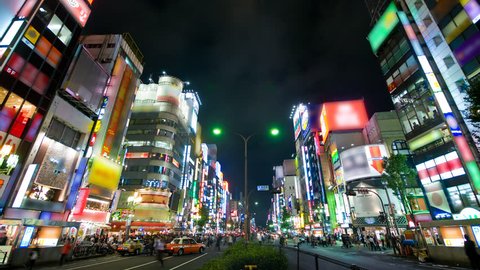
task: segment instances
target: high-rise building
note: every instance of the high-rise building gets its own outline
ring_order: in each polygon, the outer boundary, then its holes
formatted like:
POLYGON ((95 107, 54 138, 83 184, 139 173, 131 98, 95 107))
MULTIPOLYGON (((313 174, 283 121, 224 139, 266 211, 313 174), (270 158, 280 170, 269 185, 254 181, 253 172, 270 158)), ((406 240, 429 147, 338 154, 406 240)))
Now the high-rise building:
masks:
POLYGON ((316 119, 318 107, 308 104, 300 104, 295 107, 292 115, 294 130, 294 135, 296 150, 297 174, 301 189, 302 198, 298 198, 300 206, 300 226, 311 233, 318 235, 323 235, 328 229, 325 222, 326 218, 324 208, 327 204, 321 165, 318 155, 321 147, 319 137, 319 128, 316 119))
POLYGON ((465 91, 471 80, 476 80, 480 69, 480 34, 478 26, 480 15, 478 0, 449 1, 400 0, 386 2, 382 9, 371 18, 375 23, 367 37, 372 50, 378 60, 390 94, 401 123, 409 149, 414 153, 414 163, 428 202, 434 222, 421 222, 430 258, 445 262, 444 253, 449 252, 460 252, 463 245, 463 235, 468 234, 472 238, 477 237, 471 233, 477 229, 469 219, 478 219, 480 215, 479 195, 480 191, 480 177, 478 148, 480 145, 471 134, 479 133, 478 129, 468 118, 470 105, 465 91))
POLYGON ((66 79, 66 92, 71 94, 65 96, 75 104, 81 104, 80 100, 90 98, 93 87, 85 84, 91 81, 95 82, 92 78, 86 77, 86 74, 95 74, 99 72, 92 72, 92 64, 85 59, 93 59, 108 76, 108 84, 93 96, 100 99, 101 106, 94 118, 95 122, 89 138, 89 144, 84 158, 77 168, 75 181, 72 187, 73 191, 80 186, 74 209, 69 217, 69 221, 81 222, 78 238, 80 238, 97 233, 103 229, 109 228, 111 205, 120 180, 124 155, 124 140, 132 106, 143 69, 143 56, 135 43, 129 34, 115 35, 90 35, 81 37, 82 53, 72 64, 66 79))
MULTIPOLYGON (((14 249, 12 256, 5 261, 13 265, 24 264, 22 260, 28 253, 27 249, 17 248, 35 245, 47 248, 55 248, 62 243, 62 236, 77 236, 79 223, 66 221, 69 210, 69 201, 75 197, 72 193, 73 174, 86 150, 91 129, 101 101, 97 94, 105 85, 108 76, 95 62, 85 58, 98 73, 91 77, 92 81, 87 90, 82 92, 64 80, 72 60, 86 52, 77 46, 80 34, 91 12, 91 1, 75 0, 32 0, 18 1, 9 0, 0 2, 0 116, 0 173, 1 185, 0 189, 2 216, 0 226, 7 231, 7 246, 14 249), (89 91, 93 91, 90 96, 78 97, 89 91), (74 90, 69 92, 68 85, 74 90)), ((45 261, 50 258, 46 254, 45 261)))
POLYGON ((462 210, 467 209, 480 209, 478 197, 480 190, 480 173, 478 165, 478 146, 470 134, 479 132, 467 118, 469 103, 465 100, 466 94, 465 89, 480 70, 477 38, 480 34, 476 23, 478 19, 477 9, 471 7, 479 7, 477 1, 423 1, 403 0, 388 2, 378 16, 372 17, 376 22, 368 36, 371 47, 379 62, 409 147, 414 154, 414 162, 427 197, 434 220, 451 219, 462 219, 462 210))
POLYGON ((134 103, 126 137, 126 150, 124 168, 119 188, 126 190, 120 192, 116 214, 113 220, 116 227, 120 229, 127 228, 129 222, 132 229, 140 226, 146 229, 158 230, 186 226, 178 224, 179 220, 183 224, 183 214, 182 216, 184 188, 190 181, 189 176, 194 168, 191 156, 197 125, 197 118, 200 102, 196 92, 183 90, 184 82, 177 78, 165 75, 159 77, 158 83, 140 84, 134 103), (131 196, 141 198, 134 201, 131 196))

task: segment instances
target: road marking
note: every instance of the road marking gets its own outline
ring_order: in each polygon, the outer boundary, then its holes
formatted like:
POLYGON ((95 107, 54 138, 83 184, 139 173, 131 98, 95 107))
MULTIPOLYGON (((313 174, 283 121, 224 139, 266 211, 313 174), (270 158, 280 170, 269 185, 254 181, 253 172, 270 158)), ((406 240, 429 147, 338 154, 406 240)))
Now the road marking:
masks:
POLYGON ((206 253, 202 255, 195 258, 191 260, 181 264, 177 266, 170 269, 171 270, 177 269, 178 268, 189 263, 198 259, 208 254, 209 253, 206 253))
MULTIPOLYGON (((125 270, 129 270, 139 268, 143 266, 144 266, 158 262, 160 261, 157 260, 153 260, 155 261, 148 262, 143 264, 128 268, 124 269, 125 270)), ((172 256, 171 256, 164 258, 164 260, 167 260, 172 258, 172 256)))
POLYGON ((76 267, 71 268, 67 268, 64 270, 71 270, 84 268, 97 265, 113 262, 124 260, 129 258, 122 258, 120 259, 105 261, 101 262, 87 265, 84 265, 76 267))

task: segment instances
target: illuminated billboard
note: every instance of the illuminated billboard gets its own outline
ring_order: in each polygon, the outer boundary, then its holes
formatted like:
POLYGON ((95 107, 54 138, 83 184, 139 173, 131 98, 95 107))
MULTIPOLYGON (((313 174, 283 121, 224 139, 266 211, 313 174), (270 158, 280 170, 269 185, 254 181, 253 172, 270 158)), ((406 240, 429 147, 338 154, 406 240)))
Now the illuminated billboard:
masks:
POLYGON ((465 171, 458 156, 457 152, 454 151, 447 154, 438 156, 438 157, 416 165, 416 168, 422 184, 430 183, 436 181, 443 180, 462 175, 465 175, 465 171))
POLYGON ((122 166, 106 158, 102 157, 94 157, 90 170, 89 183, 112 191, 116 190, 119 182, 122 170, 122 166))
MULTIPOLYGON (((308 121, 308 110, 306 106, 302 104, 299 104, 295 111, 293 118, 294 134, 294 139, 296 140, 300 134, 302 130, 303 130, 307 129, 303 127, 305 119, 303 119, 306 117, 308 121), (304 114, 306 114, 306 115, 304 118, 304 114)), ((307 124, 308 126, 308 122, 307 120, 307 124)))
POLYGON ((321 133, 323 138, 324 143, 330 131, 336 131, 351 130, 362 129, 368 121, 368 117, 363 100, 353 100, 351 101, 329 102, 323 104, 319 120, 321 129, 321 133))
POLYGON ((91 10, 86 3, 82 0, 60 0, 60 1, 75 20, 83 27, 84 27, 90 15, 91 11, 91 10))
POLYGON ((388 156, 385 146, 382 144, 374 144, 370 145, 358 146, 346 150, 340 153, 340 158, 343 168, 343 180, 346 182, 354 180, 381 176, 384 170, 383 163, 383 158, 388 156))
POLYGON ((397 25, 399 21, 397 14, 397 9, 394 2, 392 1, 383 14, 377 22, 371 31, 368 35, 368 39, 370 43, 373 52, 376 53, 380 46, 381 46, 388 36, 397 25))

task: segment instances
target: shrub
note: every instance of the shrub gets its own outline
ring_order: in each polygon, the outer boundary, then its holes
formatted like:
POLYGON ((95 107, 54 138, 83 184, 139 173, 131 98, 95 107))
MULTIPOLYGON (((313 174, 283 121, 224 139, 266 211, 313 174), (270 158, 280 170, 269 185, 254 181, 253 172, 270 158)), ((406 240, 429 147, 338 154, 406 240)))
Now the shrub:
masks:
POLYGON ((244 243, 237 243, 226 250, 222 256, 206 263, 200 270, 234 270, 243 269, 245 265, 257 265, 257 269, 268 270, 282 270, 288 268, 288 261, 285 255, 276 248, 269 246, 261 246, 257 244, 248 244, 246 247, 244 243))

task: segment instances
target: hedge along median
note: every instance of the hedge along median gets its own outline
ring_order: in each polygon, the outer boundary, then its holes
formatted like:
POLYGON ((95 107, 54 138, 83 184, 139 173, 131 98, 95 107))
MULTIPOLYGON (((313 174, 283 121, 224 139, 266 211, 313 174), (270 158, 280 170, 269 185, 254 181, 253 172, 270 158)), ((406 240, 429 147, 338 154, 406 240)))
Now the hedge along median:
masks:
POLYGON ((283 270, 288 268, 288 260, 284 253, 279 251, 279 249, 271 246, 261 246, 257 244, 248 244, 246 247, 244 243, 240 242, 228 248, 221 257, 217 258, 206 263, 200 270, 235 270, 244 269, 245 265, 256 265, 257 269, 268 270, 283 270))

